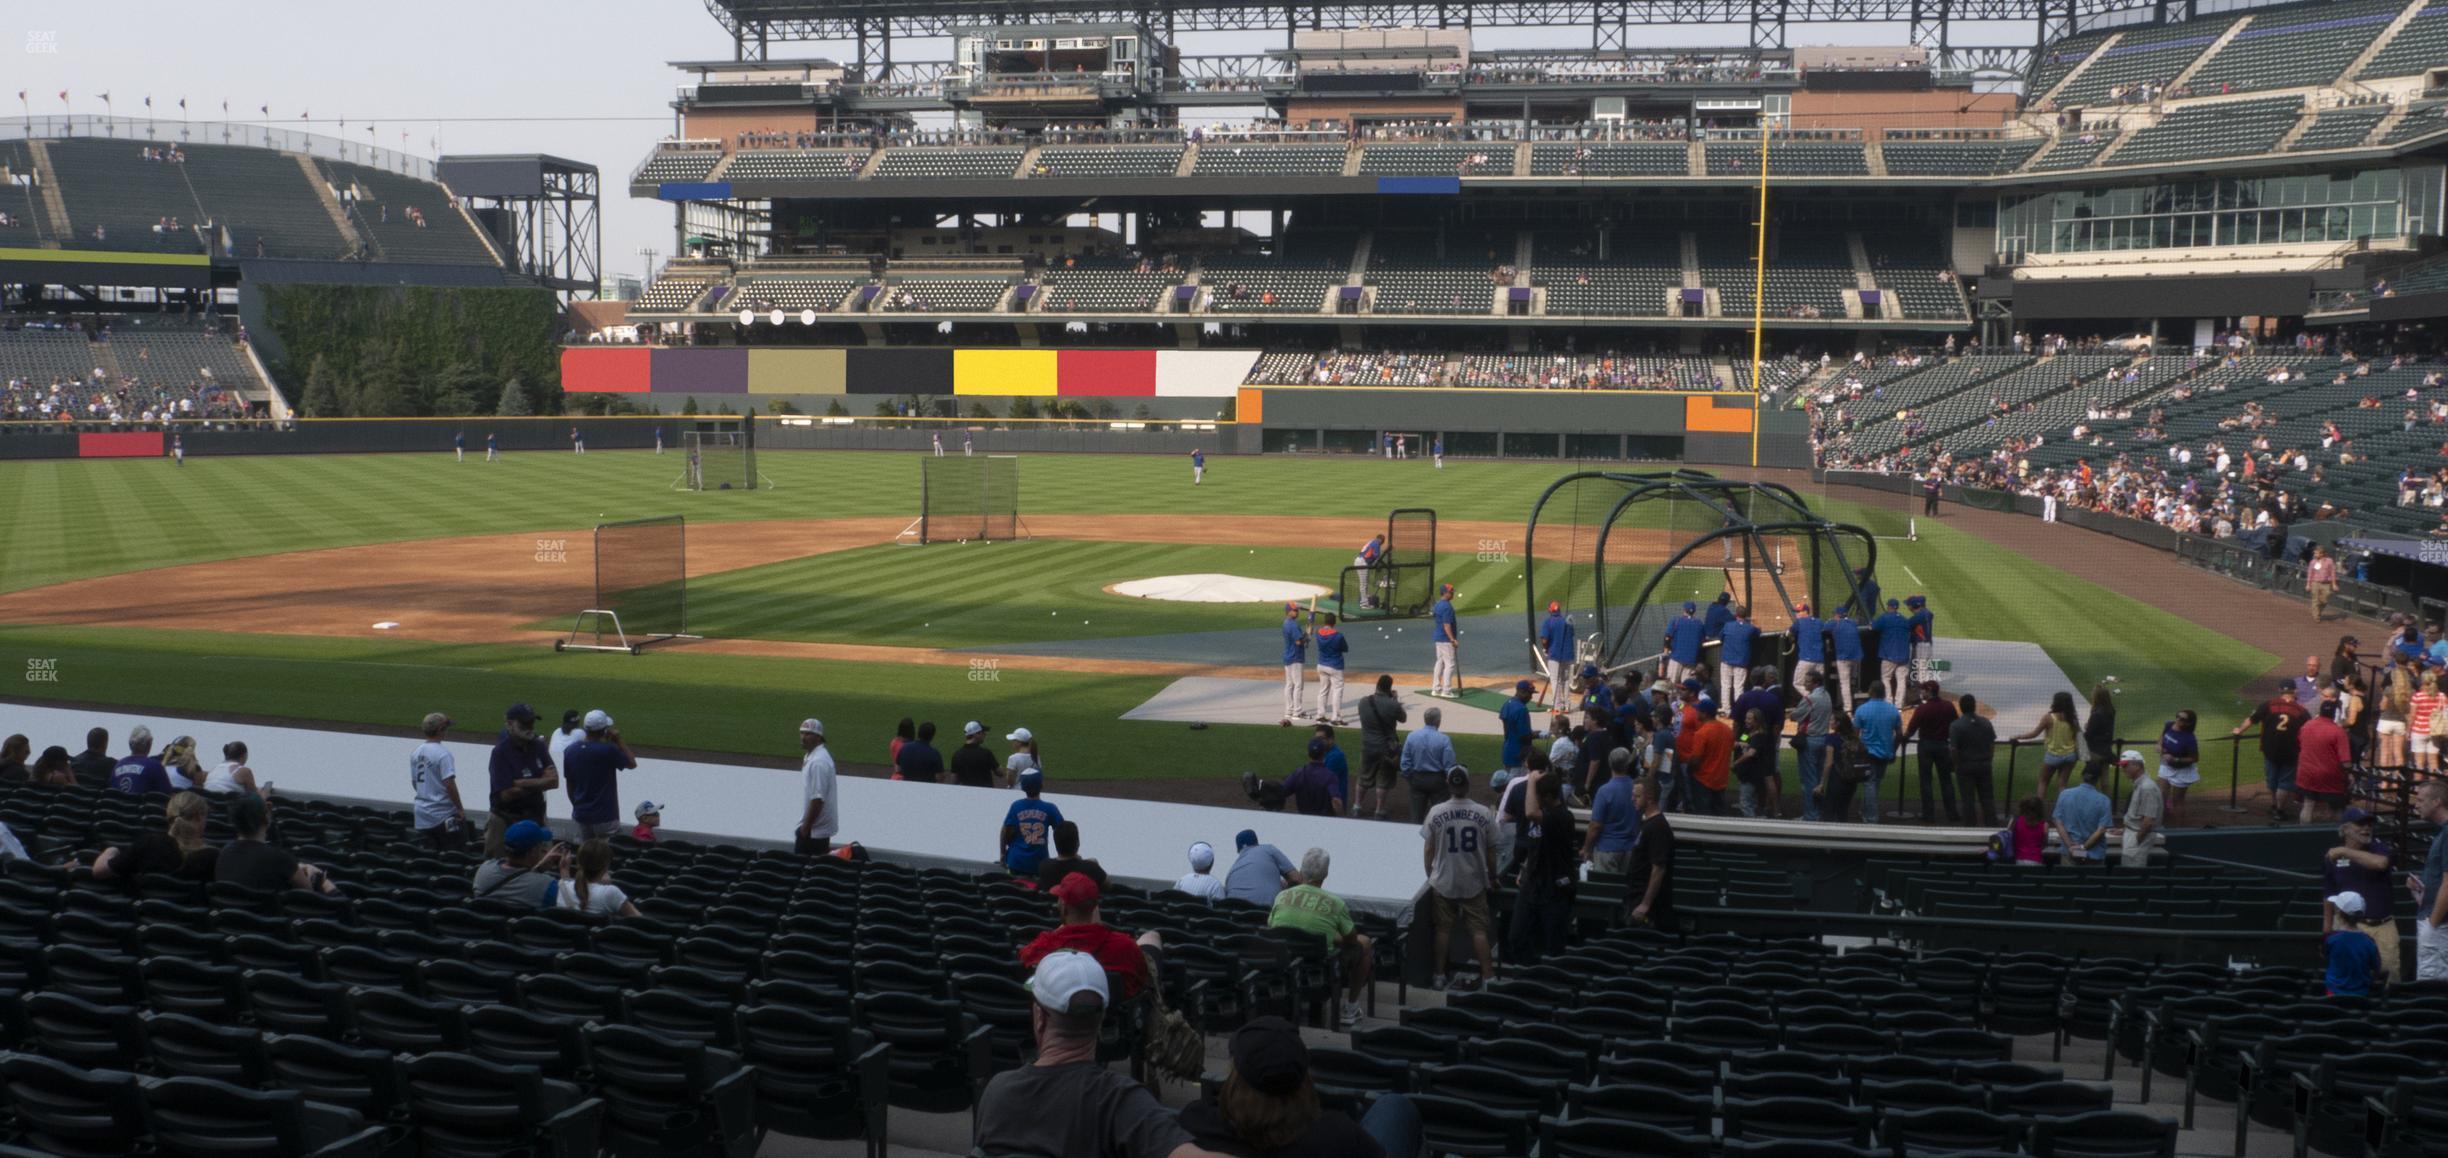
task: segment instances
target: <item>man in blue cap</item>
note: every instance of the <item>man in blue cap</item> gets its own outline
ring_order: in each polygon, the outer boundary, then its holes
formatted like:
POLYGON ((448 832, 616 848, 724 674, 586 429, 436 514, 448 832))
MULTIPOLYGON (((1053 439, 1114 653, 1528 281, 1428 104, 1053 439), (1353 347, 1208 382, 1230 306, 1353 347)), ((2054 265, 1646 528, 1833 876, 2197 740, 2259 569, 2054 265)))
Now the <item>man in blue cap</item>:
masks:
POLYGON ((1303 883, 1302 875, 1282 852, 1269 844, 1261 843, 1254 831, 1245 829, 1236 835, 1237 858, 1226 874, 1225 892, 1228 897, 1251 902, 1263 906, 1271 906, 1281 889, 1303 883))
POLYGON ((1531 680, 1517 680, 1513 695, 1500 706, 1499 714, 1503 732, 1501 763, 1508 778, 1521 775, 1525 768, 1525 756, 1531 745, 1534 733, 1528 709, 1533 687, 1531 680))
POLYGON ((1564 710, 1569 707, 1567 677, 1576 652, 1573 631, 1558 602, 1550 601, 1548 617, 1541 627, 1539 639, 1545 660, 1548 685, 1544 702, 1552 709, 1564 710))
POLYGON ((1703 623, 1697 616, 1698 604, 1687 600, 1682 604, 1682 615, 1670 621, 1666 629, 1663 646, 1667 657, 1663 679, 1670 684, 1680 685, 1684 679, 1692 675, 1700 660, 1703 642, 1703 623))
POLYGON ((1298 603, 1286 602, 1285 617, 1281 627, 1284 682, 1284 708, 1280 726, 1290 727, 1294 719, 1305 714, 1302 702, 1305 689, 1304 668, 1308 638, 1299 621, 1300 609, 1298 603))
POLYGON ((1816 672, 1824 675, 1826 656, 1826 626, 1814 616, 1810 603, 1806 601, 1797 604, 1788 634, 1792 641, 1796 660, 1792 681, 1795 687, 1800 688, 1806 675, 1816 672))
MULTIPOLYGON (((1731 620, 1721 627, 1718 669, 1719 703, 1730 706, 1742 694, 1749 669, 1752 665, 1759 628, 1751 622, 1748 605, 1737 605, 1731 607, 1731 620)), ((1738 723, 1742 718, 1738 713, 1733 719, 1738 723)))
POLYGON ((1934 652, 1934 615, 1928 610, 1926 596, 1917 593, 1904 600, 1909 612, 1907 619, 1911 652, 1911 682, 1914 687, 1934 679, 1931 666, 1934 652))
POLYGON ((536 733, 537 714, 525 703, 511 704, 489 760, 489 816, 484 835, 485 854, 496 859, 506 854, 505 836, 508 828, 519 820, 545 821, 548 792, 559 788, 559 777, 544 738, 536 733))
POLYGON ((1885 610, 1869 625, 1876 636, 1880 679, 1891 705, 1902 706, 1906 701, 1911 653, 1909 621, 1901 614, 1898 601, 1889 599, 1885 610))
POLYGON ((1431 607, 1434 657, 1429 695, 1447 697, 1459 695, 1458 670, 1458 623, 1452 600, 1454 588, 1451 583, 1440 585, 1439 595, 1431 607))
POLYGON ((1703 641, 1715 641, 1721 639, 1725 626, 1734 620, 1731 604, 1732 597, 1731 592, 1721 592, 1707 608, 1703 618, 1703 641))
POLYGON ((1827 632, 1830 650, 1830 662, 1836 673, 1834 686, 1839 698, 1835 707, 1849 714, 1855 701, 1855 687, 1859 665, 1865 659, 1860 626, 1854 619, 1841 614, 1823 622, 1827 632))

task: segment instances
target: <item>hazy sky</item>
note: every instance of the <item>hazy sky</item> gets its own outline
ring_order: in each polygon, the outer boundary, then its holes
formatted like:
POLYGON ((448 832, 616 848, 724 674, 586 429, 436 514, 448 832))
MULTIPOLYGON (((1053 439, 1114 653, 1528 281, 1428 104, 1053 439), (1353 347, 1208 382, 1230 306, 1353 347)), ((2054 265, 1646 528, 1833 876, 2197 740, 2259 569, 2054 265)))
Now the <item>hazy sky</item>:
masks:
MULTIPOLYGON (((233 5, 164 0, 9 0, 0 25, 0 113, 59 114, 63 88, 71 95, 65 111, 100 115, 106 91, 118 116, 142 116, 147 95, 156 117, 175 118, 182 96, 195 120, 218 119, 224 99, 237 119, 260 119, 257 108, 269 104, 274 125, 366 142, 365 125, 376 125, 378 143, 419 154, 544 152, 594 164, 603 175, 603 264, 606 274, 642 272, 641 248, 671 249, 670 207, 626 196, 625 177, 672 125, 670 102, 680 78, 667 61, 728 58, 730 41, 699 0, 418 0, 335 5, 327 0, 244 0, 233 5), (28 105, 7 107, 22 87, 28 105)), ((1491 30, 1478 38, 1481 46, 1587 45, 1587 33, 1573 30, 1491 30)), ((1863 27, 1796 33, 1792 43, 1898 43, 1901 28, 1863 27)), ((1201 37, 1183 47, 1196 55, 1279 46, 1280 33, 1201 37)), ((1742 43, 1742 29, 1652 29, 1658 46, 1742 43)), ((847 58, 847 45, 776 45, 774 56, 847 58)), ((946 45, 920 41, 895 46, 903 60, 948 57, 946 45)), ((2012 42, 2029 33, 1987 27, 1958 33, 1960 41, 2012 42)))

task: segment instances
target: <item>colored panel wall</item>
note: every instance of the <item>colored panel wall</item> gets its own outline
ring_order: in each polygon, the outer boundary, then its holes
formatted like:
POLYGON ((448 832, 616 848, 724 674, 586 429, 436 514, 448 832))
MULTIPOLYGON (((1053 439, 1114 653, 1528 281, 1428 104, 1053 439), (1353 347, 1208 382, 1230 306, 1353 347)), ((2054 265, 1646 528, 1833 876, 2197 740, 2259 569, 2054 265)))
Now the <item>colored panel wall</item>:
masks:
POLYGON ((1165 350, 1156 352, 1156 395, 1166 397, 1202 397, 1223 398, 1235 396, 1259 356, 1259 351, 1211 351, 1165 350))
POLYGON ((621 348, 568 347, 562 351, 561 376, 565 393, 641 393, 649 390, 651 382, 651 351, 643 347, 621 348))
POLYGON ((658 349, 651 351, 651 383, 654 391, 668 393, 747 393, 750 350, 738 347, 658 349))
POLYGON ((657 198, 666 201, 716 201, 729 200, 732 196, 730 182, 663 182, 658 185, 657 198))
POLYGON ((1754 410, 1745 400, 1727 399, 1711 396, 1696 396, 1685 399, 1685 429, 1693 432, 1739 433, 1747 435, 1751 430, 1754 410))
POLYGON ((1444 176, 1381 176, 1377 178, 1376 191, 1381 195, 1458 195, 1460 191, 1460 181, 1458 177, 1444 176))
POLYGON ((1155 351, 1062 350, 1058 360, 1058 389, 1062 396, 1144 397, 1156 395, 1157 359, 1155 351))
POLYGON ((102 433, 82 433, 78 435, 78 456, 84 458, 157 457, 165 453, 165 436, 160 432, 106 432, 102 433))
POLYGON ((840 394, 845 392, 846 351, 839 349, 808 349, 756 348, 751 351, 748 366, 748 392, 752 394, 840 394))
POLYGON ((1020 350, 962 349, 953 353, 954 393, 965 396, 1010 396, 1053 397, 1057 389, 1057 352, 1049 350, 1020 350))
POLYGON ((1234 417, 1236 421, 1248 427, 1264 422, 1264 403, 1265 391, 1251 386, 1239 389, 1234 417))
POLYGON ((846 392, 852 394, 889 395, 948 395, 954 393, 955 367, 953 350, 938 348, 860 348, 847 351, 845 381, 846 392))

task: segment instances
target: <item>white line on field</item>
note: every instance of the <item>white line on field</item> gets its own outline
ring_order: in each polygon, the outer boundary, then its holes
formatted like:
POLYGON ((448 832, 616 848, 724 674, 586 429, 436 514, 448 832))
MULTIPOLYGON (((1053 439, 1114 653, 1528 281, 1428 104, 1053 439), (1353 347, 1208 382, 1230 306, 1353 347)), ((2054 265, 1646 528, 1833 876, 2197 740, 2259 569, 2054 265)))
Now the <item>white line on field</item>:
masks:
POLYGON ((1907 575, 1911 577, 1916 585, 1924 585, 1917 575, 1907 565, 1899 564, 1907 575))
POLYGON ((244 662, 270 662, 332 664, 359 666, 369 666, 462 672, 491 673, 493 669, 464 667, 452 665, 433 665, 379 661, 322 660, 292 657, 209 655, 202 658, 210 660, 234 660, 244 662))

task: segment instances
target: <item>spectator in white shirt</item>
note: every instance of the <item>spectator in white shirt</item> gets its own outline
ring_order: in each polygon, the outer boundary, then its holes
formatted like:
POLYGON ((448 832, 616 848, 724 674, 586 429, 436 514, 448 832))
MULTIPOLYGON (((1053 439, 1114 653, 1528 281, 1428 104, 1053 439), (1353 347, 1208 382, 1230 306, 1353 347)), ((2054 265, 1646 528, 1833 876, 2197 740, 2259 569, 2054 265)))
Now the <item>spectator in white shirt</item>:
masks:
POLYGON ((553 903, 557 907, 602 916, 635 917, 641 914, 622 888, 610 882, 612 854, 607 840, 595 837, 582 843, 573 857, 561 861, 561 878, 556 887, 553 903))
POLYGON ((834 759, 825 746, 824 726, 817 718, 807 718, 800 725, 800 738, 805 755, 802 764, 804 808, 803 816, 796 830, 795 850, 803 855, 824 855, 831 851, 832 838, 838 834, 837 773, 834 759))
POLYGON ((577 708, 565 711, 562 725, 549 739, 549 754, 554 767, 562 767, 563 752, 568 745, 583 737, 581 713, 577 708))
POLYGON ((207 775, 203 789, 208 793, 261 795, 252 769, 247 766, 248 748, 242 741, 230 741, 223 748, 224 761, 207 775))
POLYGON ((1224 882, 1211 873, 1215 860, 1215 854, 1211 845, 1202 841, 1189 846, 1188 857, 1191 871, 1176 882, 1174 889, 1212 902, 1225 896, 1224 882))

